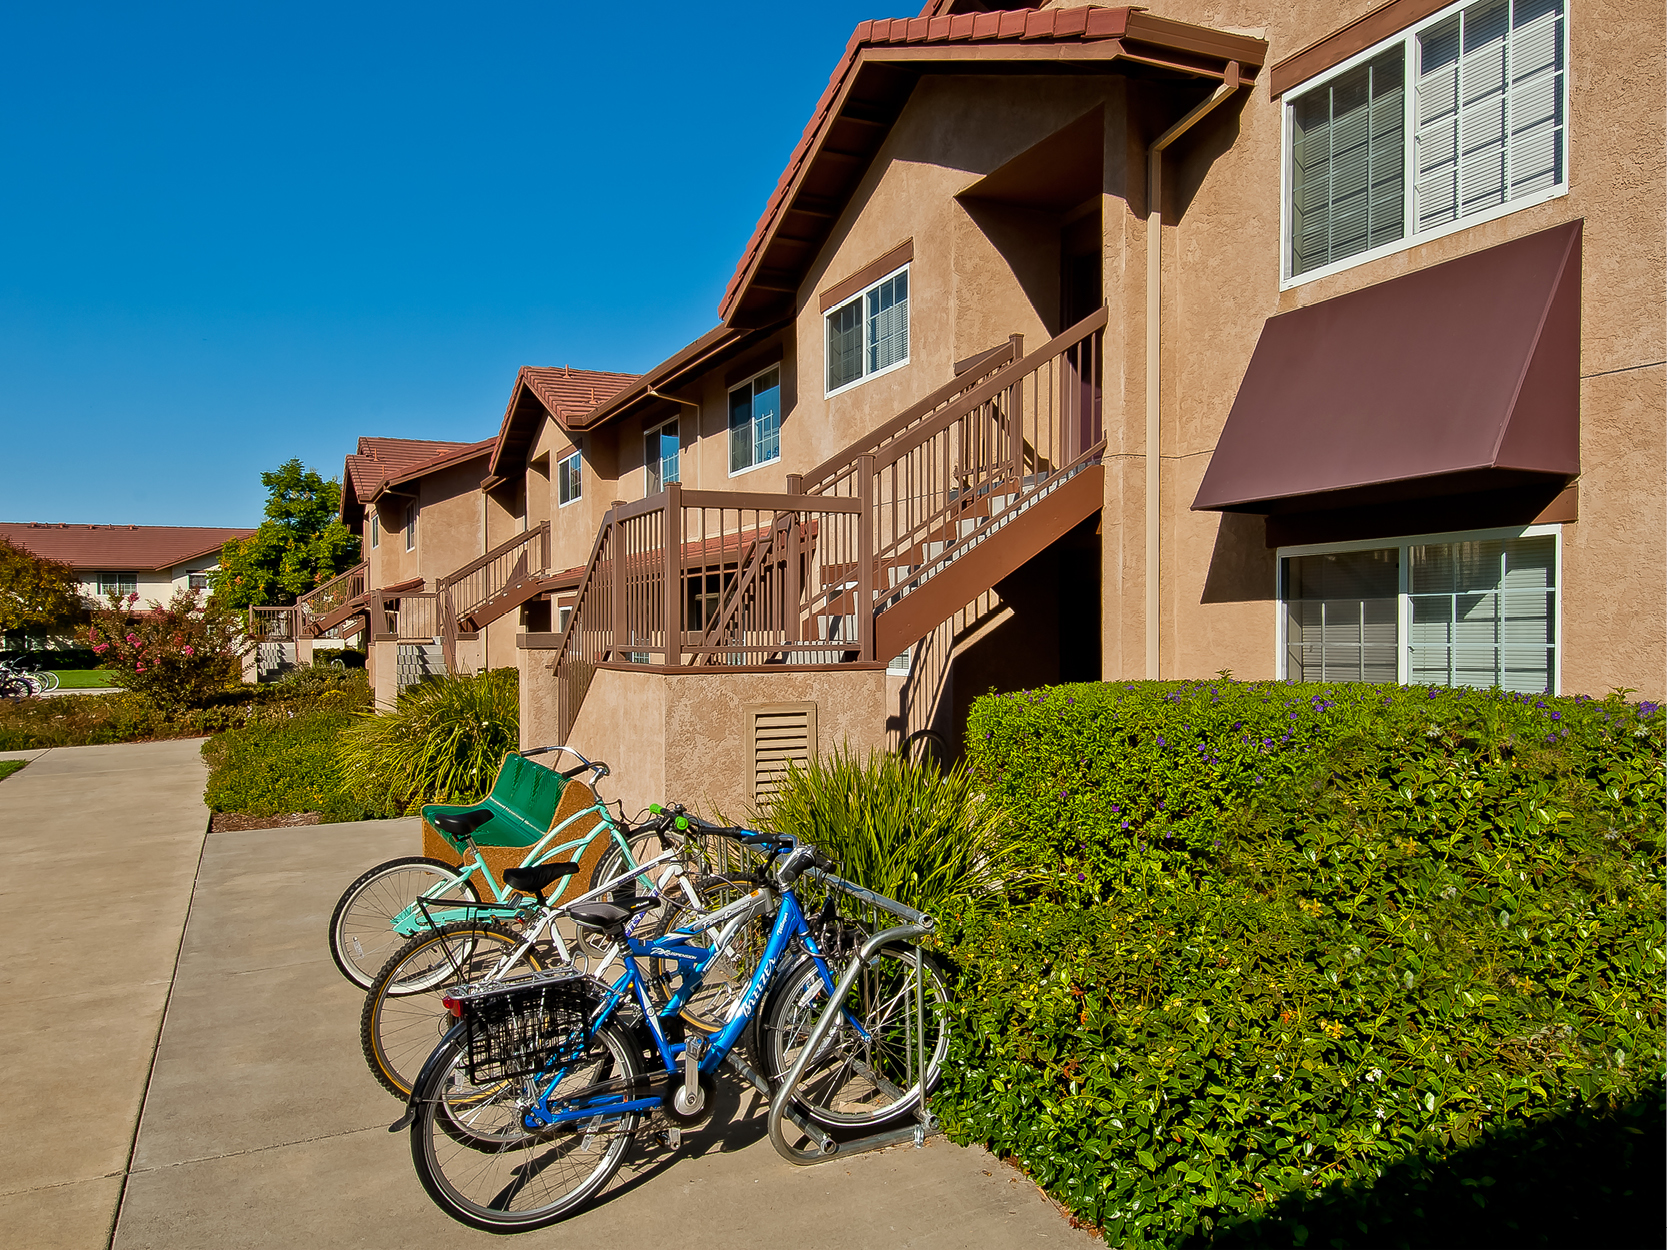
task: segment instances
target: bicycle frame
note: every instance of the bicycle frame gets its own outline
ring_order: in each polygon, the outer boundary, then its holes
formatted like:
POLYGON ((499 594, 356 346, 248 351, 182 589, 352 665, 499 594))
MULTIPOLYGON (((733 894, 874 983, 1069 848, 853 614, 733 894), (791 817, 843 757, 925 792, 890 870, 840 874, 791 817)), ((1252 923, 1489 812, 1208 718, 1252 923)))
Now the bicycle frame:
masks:
MULTIPOLYGON (((768 901, 768 891, 762 888, 705 918, 707 929, 733 911, 730 927, 711 948, 690 947, 684 939, 695 935, 683 928, 658 941, 645 943, 625 938, 631 959, 587 1027, 592 1030, 609 1018, 629 994, 640 1008, 666 1073, 675 1077, 688 1043, 671 1043, 660 1024, 661 1018, 676 1015, 698 983, 698 974, 723 951, 736 928, 768 901), (636 962, 637 958, 672 959, 697 973, 692 984, 684 985, 658 1013, 648 999, 636 962)), ((792 890, 787 890, 780 893, 780 905, 765 948, 747 988, 723 1029, 704 1041, 698 1068, 703 1075, 712 1076, 729 1056, 769 988, 781 960, 796 938, 805 946, 831 993, 836 986, 792 890)), ((658 1108, 663 1096, 615 1101, 592 1100, 558 1110, 545 1110, 546 1102, 567 1071, 565 1066, 539 1079, 543 1092, 523 1114, 524 1126, 533 1131, 578 1120, 598 1119, 658 1108)))
MULTIPOLYGON (((643 870, 635 861, 623 832, 603 801, 599 798, 597 803, 574 814, 552 828, 529 849, 519 866, 530 867, 577 851, 575 858, 581 857, 605 827, 621 852, 628 872, 618 880, 637 875, 643 870), (551 844, 563 831, 588 816, 599 817, 596 825, 588 834, 557 845, 551 844)), ((391 920, 391 927, 403 937, 410 938, 437 919, 422 906, 424 900, 438 900, 440 895, 453 888, 456 883, 444 882, 432 886, 391 920)), ((471 857, 458 867, 467 869, 461 876, 462 881, 481 875, 492 892, 496 904, 505 905, 512 891, 495 877, 486 863, 479 847, 470 842, 471 857)), ((471 918, 468 904, 445 899, 452 909, 439 915, 438 923, 471 918)), ((586 895, 586 900, 595 897, 599 890, 586 895)))

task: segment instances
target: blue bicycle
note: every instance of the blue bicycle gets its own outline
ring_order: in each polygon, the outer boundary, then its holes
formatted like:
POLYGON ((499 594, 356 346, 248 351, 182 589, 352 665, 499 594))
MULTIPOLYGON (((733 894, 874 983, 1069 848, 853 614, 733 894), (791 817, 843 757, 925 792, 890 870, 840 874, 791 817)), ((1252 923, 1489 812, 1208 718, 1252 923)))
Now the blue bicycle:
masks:
MULTIPOLYGON (((682 928, 642 941, 632 934, 634 908, 606 902, 579 904, 568 913, 579 924, 622 943, 632 956, 612 984, 566 970, 454 993, 446 1003, 459 1018, 418 1074, 406 1114, 390 1131, 410 1128, 414 1164, 426 1190, 442 1209, 465 1224, 499 1233, 550 1225, 595 1197, 619 1169, 633 1135, 646 1125, 660 1130, 669 1145, 710 1116, 718 1068, 727 1066, 772 1099, 772 1137, 783 1116, 824 1156, 839 1148, 828 1129, 881 1125, 915 1110, 937 1079, 947 1048, 948 991, 943 975, 910 939, 931 932, 930 918, 833 876, 829 859, 792 838, 707 825, 672 807, 662 817, 679 827, 732 838, 765 856, 754 891, 682 928), (685 1034, 678 1013, 701 989, 703 971, 727 959, 750 922, 773 911, 774 921, 751 978, 716 1035, 685 1034), (843 923, 831 901, 808 918, 793 887, 802 877, 900 916, 905 923, 872 936, 843 923), (681 970, 669 1000, 655 1007, 638 962, 681 970), (823 943, 855 952, 842 977, 830 969, 823 943), (744 1043, 763 1071, 739 1058, 744 1043)), ((514 887, 538 894, 555 879, 548 868, 508 869, 514 887)))

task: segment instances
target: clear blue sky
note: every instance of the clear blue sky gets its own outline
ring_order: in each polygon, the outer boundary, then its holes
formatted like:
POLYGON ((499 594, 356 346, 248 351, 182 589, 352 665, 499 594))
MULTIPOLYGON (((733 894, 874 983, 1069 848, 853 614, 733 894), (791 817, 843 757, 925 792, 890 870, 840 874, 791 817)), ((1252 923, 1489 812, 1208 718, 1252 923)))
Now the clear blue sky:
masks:
POLYGON ((257 523, 264 498, 257 474, 293 456, 335 477, 359 434, 474 440, 496 432, 516 368, 527 363, 642 371, 716 323, 716 304, 758 215, 857 21, 916 13, 917 3, 893 11, 881 0, 706 4, 79 4, 68 1, 0 9, 0 464, 0 520, 225 525, 257 523))

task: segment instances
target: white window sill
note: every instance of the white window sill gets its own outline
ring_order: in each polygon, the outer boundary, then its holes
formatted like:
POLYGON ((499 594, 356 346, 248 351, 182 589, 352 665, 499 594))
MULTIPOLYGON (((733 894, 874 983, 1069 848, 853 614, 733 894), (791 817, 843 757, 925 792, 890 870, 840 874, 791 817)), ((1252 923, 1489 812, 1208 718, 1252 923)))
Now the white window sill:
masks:
POLYGON ((1436 228, 1380 246, 1281 280, 1279 289, 1283 292, 1413 248, 1567 195, 1570 188, 1565 184, 1516 199, 1436 228))
POLYGON ((825 391, 824 398, 832 398, 846 393, 859 387, 872 380, 886 375, 908 366, 912 360, 911 356, 875 372, 865 374, 860 378, 831 391, 825 391))
POLYGON ((728 478, 733 479, 745 476, 760 469, 781 463, 781 458, 779 454, 768 461, 762 461, 743 469, 729 471, 728 478))

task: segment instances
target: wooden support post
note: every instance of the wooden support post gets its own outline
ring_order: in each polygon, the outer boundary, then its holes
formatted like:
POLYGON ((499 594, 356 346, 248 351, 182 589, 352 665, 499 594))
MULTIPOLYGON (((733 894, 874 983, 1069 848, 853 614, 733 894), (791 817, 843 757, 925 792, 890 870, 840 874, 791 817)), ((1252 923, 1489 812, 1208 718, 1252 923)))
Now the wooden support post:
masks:
MULTIPOLYGON (((1012 467, 1011 471, 1015 491, 1024 476, 1024 422, 1023 379, 1022 374, 1013 384, 1009 391, 1008 414, 1009 435, 1011 442, 1012 467)), ((1021 360, 1024 354, 1024 335, 1013 333, 1010 337, 1014 362, 1021 360)))
POLYGON ((623 529, 615 517, 620 504, 617 500, 607 515, 605 523, 608 529, 607 548, 611 565, 612 591, 611 595, 612 615, 609 643, 602 651, 603 658, 618 659, 620 652, 626 649, 624 638, 626 630, 626 566, 623 529))
POLYGON ((663 529, 664 558, 663 573, 665 648, 664 664, 674 666, 681 663, 682 617, 682 512, 680 483, 666 484, 663 529))
POLYGON ((875 660, 875 630, 874 613, 876 577, 874 539, 874 502, 873 481, 875 460, 873 454, 864 454, 857 458, 858 497, 862 507, 858 515, 858 572, 857 603, 859 659, 869 661, 875 660))
POLYGON ((551 528, 550 521, 546 520, 540 524, 540 560, 539 567, 541 572, 548 572, 550 568, 550 538, 551 528))
MULTIPOLYGON (((785 565, 785 584, 782 603, 782 626, 784 641, 790 644, 801 640, 801 620, 803 613, 803 596, 801 556, 803 528, 806 514, 802 512, 790 513, 782 534, 785 565)), ((790 493, 803 493, 795 488, 803 482, 797 475, 789 477, 790 493)))

